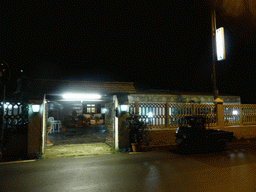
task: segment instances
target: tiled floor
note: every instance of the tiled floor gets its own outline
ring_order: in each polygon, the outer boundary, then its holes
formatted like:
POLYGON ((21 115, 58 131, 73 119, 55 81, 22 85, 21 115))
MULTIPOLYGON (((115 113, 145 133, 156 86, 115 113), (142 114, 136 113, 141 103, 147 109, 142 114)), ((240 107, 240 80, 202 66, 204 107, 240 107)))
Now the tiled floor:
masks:
POLYGON ((49 139, 52 144, 47 146, 45 152, 45 158, 57 158, 74 157, 78 157, 91 156, 103 154, 112 154, 111 147, 106 144, 107 134, 105 131, 105 125, 96 125, 98 126, 82 127, 70 127, 65 129, 58 133, 49 134, 49 139))
POLYGON ((60 133, 57 133, 49 134, 49 139, 52 144, 56 145, 75 144, 95 143, 104 143, 106 140, 107 135, 105 131, 105 126, 103 125, 96 125, 98 126, 82 127, 72 127, 66 128, 65 132, 63 129, 60 133))
POLYGON ((80 157, 100 155, 107 154, 111 154, 113 153, 111 147, 108 145, 104 143, 90 143, 88 144, 73 144, 57 145, 47 146, 47 148, 45 150, 45 157, 46 159, 59 158, 76 157, 76 158, 80 157))

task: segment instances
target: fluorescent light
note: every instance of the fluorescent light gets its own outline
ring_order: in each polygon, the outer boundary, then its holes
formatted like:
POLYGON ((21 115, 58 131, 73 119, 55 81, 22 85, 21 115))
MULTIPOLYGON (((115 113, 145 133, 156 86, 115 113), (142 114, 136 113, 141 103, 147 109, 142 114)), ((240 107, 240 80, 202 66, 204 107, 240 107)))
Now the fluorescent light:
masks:
POLYGON ((102 108, 101 111, 102 114, 104 114, 108 111, 107 110, 106 108, 102 108))
POLYGON ((236 110, 234 110, 233 113, 233 115, 238 115, 238 111, 236 110))
POLYGON ((128 105, 121 105, 121 111, 127 111, 128 107, 128 105))
POLYGON ((149 112, 148 115, 148 117, 153 117, 153 113, 151 112, 149 112))
POLYGON ((32 108, 33 112, 39 112, 40 106, 41 105, 32 105, 32 108))
POLYGON ((77 100, 81 101, 86 100, 97 100, 101 98, 101 95, 97 94, 65 94, 63 95, 62 95, 64 99, 71 100, 77 100))
POLYGON ((4 104, 4 108, 7 109, 5 108, 11 109, 12 107, 12 105, 7 102, 8 103, 4 104))

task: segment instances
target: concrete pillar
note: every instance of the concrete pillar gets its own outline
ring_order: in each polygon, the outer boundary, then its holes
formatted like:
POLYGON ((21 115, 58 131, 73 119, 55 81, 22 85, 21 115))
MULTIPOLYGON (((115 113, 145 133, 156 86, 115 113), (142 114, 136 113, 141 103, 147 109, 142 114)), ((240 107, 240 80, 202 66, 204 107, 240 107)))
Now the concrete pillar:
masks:
POLYGON ((193 103, 192 106, 192 115, 196 115, 196 110, 195 105, 197 104, 193 103))
POLYGON ((136 109, 135 114, 138 115, 137 117, 139 121, 139 106, 137 100, 135 103, 135 111, 136 109))
POLYGON ((243 124, 243 119, 242 108, 242 104, 239 104, 239 116, 240 126, 244 125, 243 124))
POLYGON ((127 119, 129 116, 129 114, 127 113, 123 113, 125 114, 122 114, 118 120, 119 132, 118 139, 119 137, 119 148, 121 149, 130 147, 129 128, 128 130, 127 123, 127 119))
POLYGON ((166 103, 165 111, 166 119, 165 124, 166 122, 166 128, 169 128, 170 123, 169 119, 170 121, 169 114, 169 105, 170 104, 166 103))
POLYGON ((29 114, 28 119, 29 117, 28 123, 27 142, 27 154, 28 158, 36 158, 37 155, 41 153, 43 153, 42 148, 42 120, 43 112, 42 101, 29 101, 29 114), (38 112, 33 112, 32 109, 32 105, 35 104, 40 104, 40 111, 38 112))
POLYGON ((46 143, 46 137, 47 133, 46 135, 47 130, 46 130, 48 114, 48 109, 46 105, 46 94, 44 94, 43 105, 43 115, 42 119, 43 117, 42 124, 42 133, 41 131, 42 137, 42 153, 45 153, 46 143), (46 115, 46 111, 47 109, 47 113, 46 115))
POLYGON ((214 103, 216 103, 216 108, 217 108, 216 112, 217 118, 216 117, 217 121, 217 125, 218 129, 223 129, 224 127, 224 113, 223 104, 223 100, 222 100, 219 98, 218 98, 214 100, 214 103))
MULTIPOLYGON (((116 114, 114 116, 114 123, 115 139, 115 148, 116 150, 119 149, 119 139, 118 135, 119 137, 118 128, 118 118, 116 114)), ((118 100, 116 95, 114 95, 113 98, 114 105, 114 109, 117 110, 118 108, 118 100)))
POLYGON ((114 147, 114 142, 115 144, 114 140, 115 134, 114 136, 115 128, 115 114, 114 103, 113 101, 109 103, 107 103, 106 102, 105 107, 107 110, 105 114, 105 127, 108 134, 108 138, 106 142, 107 143, 113 147, 114 147))

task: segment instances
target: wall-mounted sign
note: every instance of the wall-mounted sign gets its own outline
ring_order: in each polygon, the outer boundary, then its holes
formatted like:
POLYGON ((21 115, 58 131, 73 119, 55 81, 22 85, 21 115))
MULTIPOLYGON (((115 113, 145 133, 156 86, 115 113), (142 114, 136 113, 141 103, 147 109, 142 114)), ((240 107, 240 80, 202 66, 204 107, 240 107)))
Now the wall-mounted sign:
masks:
POLYGON ((216 45, 217 55, 217 59, 218 61, 226 59, 225 48, 224 33, 224 28, 222 27, 216 30, 216 45))

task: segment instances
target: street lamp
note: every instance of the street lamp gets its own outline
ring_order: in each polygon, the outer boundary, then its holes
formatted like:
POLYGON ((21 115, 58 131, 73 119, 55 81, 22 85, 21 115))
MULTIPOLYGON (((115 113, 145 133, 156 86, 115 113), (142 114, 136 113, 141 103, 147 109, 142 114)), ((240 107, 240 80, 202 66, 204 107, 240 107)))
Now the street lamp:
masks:
POLYGON ((212 53, 213 71, 213 78, 214 96, 214 100, 216 100, 219 96, 219 94, 216 83, 217 83, 216 76, 216 56, 218 56, 218 60, 222 60, 226 59, 225 52, 224 28, 222 27, 217 30, 216 29, 216 9, 215 11, 216 5, 214 4, 213 10, 211 11, 211 15, 212 33, 212 53))
POLYGON ((218 92, 216 84, 216 52, 215 39, 216 33, 215 35, 216 31, 216 16, 215 5, 211 13, 211 17, 212 31, 212 56, 213 62, 212 60, 213 64, 213 79, 214 95, 214 100, 218 98, 218 92))
POLYGON ((212 33, 212 46, 213 72, 212 76, 214 91, 214 98, 215 100, 218 96, 218 91, 216 83, 216 43, 215 39, 216 35, 216 9, 220 12, 222 16, 226 16, 230 17, 239 18, 240 21, 246 19, 246 21, 250 19, 252 26, 256 26, 256 1, 254 0, 224 0, 226 1, 220 0, 208 0, 208 1, 213 8, 212 9, 211 13, 212 33))

